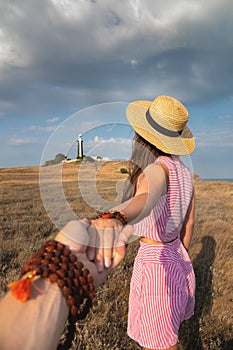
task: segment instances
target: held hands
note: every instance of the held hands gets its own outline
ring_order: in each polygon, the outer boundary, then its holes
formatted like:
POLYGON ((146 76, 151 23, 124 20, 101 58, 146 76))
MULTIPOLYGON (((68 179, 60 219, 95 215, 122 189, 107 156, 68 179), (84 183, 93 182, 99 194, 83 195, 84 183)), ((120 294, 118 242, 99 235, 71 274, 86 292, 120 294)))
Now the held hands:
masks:
MULTIPOLYGON (((58 286, 51 285, 49 278, 38 278, 35 282, 36 288, 31 287, 31 294, 30 298, 26 303, 22 303, 15 299, 12 293, 7 293, 2 299, 0 303, 0 346, 2 350, 15 349, 41 349, 48 350, 57 348, 58 343, 66 321, 68 316, 68 305, 58 286), (12 337, 12 328, 15 331, 12 337), (48 328, 50 336, 48 338, 48 328), (42 294, 39 289, 43 290, 42 294)), ((99 219, 91 224, 85 220, 71 221, 56 235, 55 240, 64 244, 71 251, 90 273, 93 278, 95 287, 103 283, 113 267, 117 265, 125 255, 125 242, 126 244, 131 231, 130 226, 123 227, 114 220, 105 220, 99 219), (95 262, 100 262, 104 267, 104 262, 108 258, 111 262, 111 266, 107 268, 103 268, 101 272, 97 270, 97 265, 86 255, 91 253, 95 262), (103 225, 104 229, 99 228, 103 225)))
POLYGON ((98 219, 90 221, 86 219, 82 220, 69 222, 57 235, 55 239, 69 246, 69 247, 77 256, 79 260, 83 262, 85 266, 89 269, 91 274, 94 278, 95 286, 97 286, 103 282, 112 268, 117 266, 124 257, 127 249, 125 247, 132 232, 132 227, 129 225, 123 227, 119 221, 114 219, 98 219))
POLYGON ((94 262, 99 272, 103 271, 106 268, 112 267, 116 267, 124 257, 126 252, 126 245, 133 231, 132 226, 128 225, 124 226, 122 224, 119 220, 115 219, 108 219, 98 218, 94 220, 91 220, 87 229, 89 236, 89 242, 87 250, 87 255, 90 260, 94 262))

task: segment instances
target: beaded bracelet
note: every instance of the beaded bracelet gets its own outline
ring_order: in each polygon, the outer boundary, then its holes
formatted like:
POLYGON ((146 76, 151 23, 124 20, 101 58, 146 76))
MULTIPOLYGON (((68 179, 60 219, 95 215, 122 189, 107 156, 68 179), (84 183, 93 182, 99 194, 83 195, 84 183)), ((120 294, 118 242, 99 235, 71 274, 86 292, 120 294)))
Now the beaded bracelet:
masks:
MULTIPOLYGON (((48 240, 42 247, 40 251, 34 254, 27 264, 25 264, 21 271, 20 278, 27 274, 24 278, 18 281, 10 283, 8 286, 11 290, 12 295, 17 299, 24 302, 30 298, 30 292, 32 279, 37 276, 50 279, 51 283, 56 283, 60 288, 69 308, 70 316, 75 320, 81 319, 85 317, 89 311, 94 297, 94 290, 93 279, 89 272, 77 258, 65 245, 55 240, 48 240)), ((38 287, 34 284, 32 285, 40 291, 38 287)))
POLYGON ((114 212, 103 212, 94 217, 92 220, 95 220, 100 218, 105 219, 115 219, 119 220, 122 224, 123 226, 126 225, 127 225, 127 221, 125 216, 122 212, 116 211, 112 211, 114 212))

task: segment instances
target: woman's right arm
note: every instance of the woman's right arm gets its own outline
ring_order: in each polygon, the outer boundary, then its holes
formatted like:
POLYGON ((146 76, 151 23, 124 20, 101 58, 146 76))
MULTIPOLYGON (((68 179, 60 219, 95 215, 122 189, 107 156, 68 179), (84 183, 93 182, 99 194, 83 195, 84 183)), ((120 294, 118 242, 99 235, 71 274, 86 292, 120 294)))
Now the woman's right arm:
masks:
POLYGON ((135 196, 131 199, 113 208, 113 210, 123 211, 128 223, 134 224, 140 221, 149 215, 151 211, 157 203, 162 195, 164 195, 167 191, 167 176, 165 171, 163 167, 159 164, 151 163, 153 164, 148 165, 141 175, 139 177, 136 191, 135 196))
MULTIPOLYGON (((167 192, 167 176, 163 167, 154 163, 147 166, 143 173, 140 175, 136 192, 133 198, 111 209, 111 211, 119 211, 124 214, 127 222, 131 225, 137 223, 149 215, 152 209, 163 195, 167 192)), ((130 233, 125 227, 122 232, 122 226, 114 219, 98 219, 92 221, 89 227, 90 237, 92 237, 88 250, 88 255, 90 260, 94 260, 99 271, 103 271, 104 267, 109 267, 113 263, 114 267, 116 262, 116 257, 114 257, 114 249, 116 247, 115 243, 119 241, 118 236, 120 234, 124 235, 124 229, 128 240, 130 233)), ((132 226, 131 226, 131 234, 133 234, 132 226)), ((119 263, 118 258, 116 263, 119 263)))

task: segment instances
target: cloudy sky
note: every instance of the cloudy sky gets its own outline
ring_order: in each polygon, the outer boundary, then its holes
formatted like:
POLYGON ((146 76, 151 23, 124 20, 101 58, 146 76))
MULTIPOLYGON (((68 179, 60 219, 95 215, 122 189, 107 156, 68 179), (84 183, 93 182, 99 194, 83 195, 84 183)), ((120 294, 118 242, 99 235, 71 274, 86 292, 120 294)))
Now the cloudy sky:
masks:
POLYGON ((109 152, 110 144, 130 148, 127 138, 131 135, 124 119, 124 108, 128 102, 137 99, 153 100, 157 95, 164 94, 180 99, 190 110, 190 127, 196 138, 197 148, 191 157, 193 170, 203 178, 233 178, 233 34, 233 0, 93 0, 0 0, 0 132, 1 142, 0 167, 38 165, 48 157, 54 157, 57 153, 72 154, 75 139, 82 131, 88 152, 97 146, 96 153, 105 145, 109 152), (110 125, 102 127, 101 122, 110 125), (121 123, 116 127, 115 123, 121 123))

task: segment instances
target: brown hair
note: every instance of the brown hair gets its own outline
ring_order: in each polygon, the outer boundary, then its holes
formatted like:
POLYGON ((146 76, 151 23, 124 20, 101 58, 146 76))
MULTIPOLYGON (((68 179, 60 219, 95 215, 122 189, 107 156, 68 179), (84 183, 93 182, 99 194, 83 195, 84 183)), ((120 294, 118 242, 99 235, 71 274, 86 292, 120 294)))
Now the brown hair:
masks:
POLYGON ((136 184, 138 177, 148 165, 154 162, 158 157, 163 155, 166 156, 171 156, 165 153, 147 141, 142 137, 139 134, 135 133, 133 140, 131 157, 129 161, 129 170, 128 168, 129 174, 128 181, 125 187, 123 194, 122 201, 124 201, 132 197, 135 193, 136 188, 136 184))

